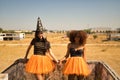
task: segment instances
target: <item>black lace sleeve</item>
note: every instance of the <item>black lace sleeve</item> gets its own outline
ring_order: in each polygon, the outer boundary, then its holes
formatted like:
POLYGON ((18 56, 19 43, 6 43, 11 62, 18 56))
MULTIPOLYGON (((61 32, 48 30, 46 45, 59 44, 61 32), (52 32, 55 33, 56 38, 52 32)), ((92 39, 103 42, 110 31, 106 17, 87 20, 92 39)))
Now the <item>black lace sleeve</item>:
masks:
POLYGON ((47 49, 51 48, 50 42, 47 42, 46 45, 47 49))

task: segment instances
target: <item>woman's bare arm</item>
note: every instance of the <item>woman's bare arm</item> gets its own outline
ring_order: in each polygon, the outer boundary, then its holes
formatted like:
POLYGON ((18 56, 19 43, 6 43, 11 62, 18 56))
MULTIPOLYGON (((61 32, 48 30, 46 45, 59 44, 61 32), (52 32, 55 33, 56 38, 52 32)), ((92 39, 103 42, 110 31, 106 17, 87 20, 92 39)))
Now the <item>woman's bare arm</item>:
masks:
POLYGON ((86 62, 87 61, 86 58, 86 47, 84 45, 84 49, 82 50, 84 50, 83 54, 83 58, 86 62))
POLYGON ((69 57, 69 54, 70 42, 67 46, 67 50, 66 55, 60 60, 62 61, 69 57))
POLYGON ((27 57, 32 46, 31 44, 30 44, 27 49, 26 54, 24 58, 27 59, 27 57))
POLYGON ((48 49, 48 52, 53 59, 58 63, 59 62, 55 56, 54 55, 51 49, 48 49))

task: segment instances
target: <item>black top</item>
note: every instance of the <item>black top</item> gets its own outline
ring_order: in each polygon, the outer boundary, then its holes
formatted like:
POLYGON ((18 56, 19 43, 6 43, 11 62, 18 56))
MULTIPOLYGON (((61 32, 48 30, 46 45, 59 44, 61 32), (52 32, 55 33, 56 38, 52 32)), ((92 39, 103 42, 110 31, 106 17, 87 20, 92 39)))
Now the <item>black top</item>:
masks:
POLYGON ((80 58, 83 54, 83 49, 75 50, 74 48, 70 48, 70 56, 72 57, 76 56, 80 56, 80 58))
POLYGON ((34 45, 34 54, 36 54, 37 56, 37 54, 41 55, 45 55, 46 51, 50 48, 50 43, 49 42, 44 40, 45 39, 34 39, 31 41, 31 45, 34 45))

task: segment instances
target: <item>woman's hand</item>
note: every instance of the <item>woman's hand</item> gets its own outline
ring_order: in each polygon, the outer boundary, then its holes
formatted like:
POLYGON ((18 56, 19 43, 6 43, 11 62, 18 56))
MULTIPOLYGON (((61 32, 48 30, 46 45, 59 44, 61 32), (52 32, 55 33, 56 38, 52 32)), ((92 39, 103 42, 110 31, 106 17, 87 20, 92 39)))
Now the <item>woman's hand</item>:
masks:
POLYGON ((63 65, 62 63, 63 62, 59 60, 58 64, 57 65, 59 70, 61 70, 63 65))
POLYGON ((28 60, 26 55, 24 58, 24 59, 25 64, 28 60))
POLYGON ((59 62, 59 60, 54 61, 58 64, 59 62))
POLYGON ((58 64, 61 66, 62 64, 62 59, 61 61, 60 59, 58 64))

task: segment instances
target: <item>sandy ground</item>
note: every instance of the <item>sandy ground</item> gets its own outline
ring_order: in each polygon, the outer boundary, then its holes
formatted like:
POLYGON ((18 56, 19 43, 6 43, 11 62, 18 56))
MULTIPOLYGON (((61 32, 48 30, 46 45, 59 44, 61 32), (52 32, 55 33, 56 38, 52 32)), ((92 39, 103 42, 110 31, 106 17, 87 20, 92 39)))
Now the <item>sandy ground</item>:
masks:
MULTIPOLYGON (((86 51, 87 60, 99 60, 103 61, 109 65, 120 77, 120 67, 119 69, 120 65, 120 42, 118 41, 103 41, 107 38, 106 37, 105 35, 99 35, 97 39, 93 39, 92 35, 89 35, 86 46, 87 46, 87 53, 86 51)), ((19 58, 23 58, 27 49, 28 46, 30 42, 34 35, 26 35, 26 38, 22 40, 17 41, 13 40, 15 41, 0 41, 0 72, 1 72, 14 62, 15 60, 19 58)), ((58 59, 60 59, 65 55, 66 51, 66 47, 69 42, 69 39, 64 35, 66 34, 60 34, 54 33, 56 34, 50 33, 52 34, 45 34, 47 35, 47 39, 51 42, 51 47, 53 52, 58 59)), ((32 48, 28 57, 30 57, 33 53, 33 48, 32 48)))

